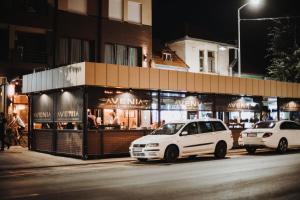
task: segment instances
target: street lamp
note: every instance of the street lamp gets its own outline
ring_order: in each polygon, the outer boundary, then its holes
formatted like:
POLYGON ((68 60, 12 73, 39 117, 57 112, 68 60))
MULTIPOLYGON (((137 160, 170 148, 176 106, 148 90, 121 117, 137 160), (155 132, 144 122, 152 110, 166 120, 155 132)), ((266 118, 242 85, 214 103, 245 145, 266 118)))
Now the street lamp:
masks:
POLYGON ((257 7, 261 4, 261 0, 250 0, 250 1, 243 5, 238 9, 238 76, 241 77, 241 48, 240 31, 240 22, 241 20, 240 15, 240 11, 245 7, 249 5, 254 6, 252 7, 257 7))

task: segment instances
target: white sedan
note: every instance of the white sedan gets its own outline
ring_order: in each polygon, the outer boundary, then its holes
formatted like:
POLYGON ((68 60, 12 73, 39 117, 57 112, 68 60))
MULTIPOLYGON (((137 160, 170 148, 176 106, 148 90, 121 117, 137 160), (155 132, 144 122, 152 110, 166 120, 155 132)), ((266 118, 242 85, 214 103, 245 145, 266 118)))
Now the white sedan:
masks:
POLYGON ((287 120, 283 120, 278 122, 274 121, 258 122, 252 129, 248 129, 242 132, 239 139, 239 145, 244 146, 249 154, 255 154, 256 149, 265 147, 269 148, 276 149, 278 153, 285 153, 288 148, 300 147, 300 124, 292 121, 287 120))

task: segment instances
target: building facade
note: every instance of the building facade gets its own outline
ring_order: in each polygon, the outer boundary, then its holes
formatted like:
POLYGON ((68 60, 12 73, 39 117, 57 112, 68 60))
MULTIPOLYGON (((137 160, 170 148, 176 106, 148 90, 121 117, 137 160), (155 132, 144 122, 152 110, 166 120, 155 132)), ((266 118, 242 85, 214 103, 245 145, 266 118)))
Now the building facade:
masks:
POLYGON ((28 1, 8 0, 2 0, 0 4, 0 40, 1 44, 0 51, 0 76, 5 76, 9 79, 30 72, 34 69, 38 70, 44 68, 49 68, 86 61, 94 61, 118 64, 148 67, 147 59, 151 58, 152 50, 152 4, 151 0, 68 0, 32 0, 28 1))
MULTIPOLYGON (((23 81, 15 82, 21 79, 21 75, 43 70, 85 61, 96 62, 102 62, 121 65, 144 67, 148 67, 152 52, 152 0, 30 0, 26 1, 14 0, 2 0, 0 4, 0 77, 6 77, 9 83, 16 89, 15 94, 21 93, 17 86, 23 81)), ((7 105, 14 101, 14 97, 11 98, 7 105)), ((16 106, 12 105, 11 110, 16 110, 16 106)))
POLYGON ((233 45, 211 41, 201 39, 193 38, 187 36, 183 38, 169 43, 168 42, 168 47, 174 51, 189 67, 189 72, 200 72, 211 73, 228 76, 228 75, 232 75, 232 69, 235 63, 235 59, 230 60, 230 51, 235 51, 236 47, 233 45))

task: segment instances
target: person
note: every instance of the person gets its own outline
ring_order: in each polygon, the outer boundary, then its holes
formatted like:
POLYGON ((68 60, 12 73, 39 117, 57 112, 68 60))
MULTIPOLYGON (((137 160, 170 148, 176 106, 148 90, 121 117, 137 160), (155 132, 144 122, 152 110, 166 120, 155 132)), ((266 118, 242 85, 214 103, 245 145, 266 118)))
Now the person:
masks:
MULTIPOLYGON (((18 114, 15 112, 13 114, 13 119, 18 127, 18 134, 23 133, 23 130, 25 130, 25 124, 18 114)), ((19 135, 18 138, 20 137, 19 135)))
POLYGON ((96 116, 92 114, 90 110, 88 110, 88 117, 87 115, 88 119, 88 127, 91 129, 97 128, 98 126, 96 120, 96 116))
POLYGON ((10 147, 10 144, 5 141, 5 125, 7 122, 7 121, 3 112, 1 112, 0 115, 0 133, 1 147, 1 151, 5 151, 4 150, 5 145, 7 145, 7 149, 11 148, 10 147))
POLYGON ((262 111, 262 121, 269 121, 274 119, 270 116, 270 110, 266 111, 262 111))

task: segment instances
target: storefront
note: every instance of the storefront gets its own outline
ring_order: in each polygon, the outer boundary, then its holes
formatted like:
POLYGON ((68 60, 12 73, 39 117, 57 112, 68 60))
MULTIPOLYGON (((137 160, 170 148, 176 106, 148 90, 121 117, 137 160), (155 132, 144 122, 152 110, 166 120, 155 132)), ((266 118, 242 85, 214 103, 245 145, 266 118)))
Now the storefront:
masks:
POLYGON ((262 119, 262 111, 265 109, 273 119, 299 119, 299 111, 300 85, 264 80, 256 80, 231 77, 225 77, 201 74, 142 68, 134 68, 97 63, 80 63, 77 64, 27 75, 23 77, 23 92, 29 96, 29 107, 30 149, 53 154, 77 157, 85 159, 111 156, 128 155, 128 148, 133 140, 148 134, 154 129, 165 123, 172 121, 212 117, 222 119, 232 130, 235 145, 242 130, 249 128, 255 123, 262 119), (282 98, 276 97, 277 93, 282 98))

